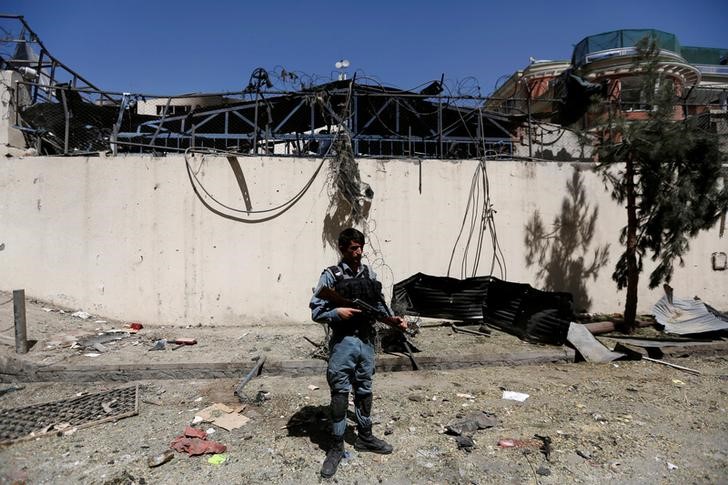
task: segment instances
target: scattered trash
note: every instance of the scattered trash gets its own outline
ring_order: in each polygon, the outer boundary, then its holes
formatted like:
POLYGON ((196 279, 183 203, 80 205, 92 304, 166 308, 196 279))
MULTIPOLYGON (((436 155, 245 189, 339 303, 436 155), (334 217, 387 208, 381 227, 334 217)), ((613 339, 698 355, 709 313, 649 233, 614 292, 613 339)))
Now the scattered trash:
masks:
POLYGON ((154 345, 150 350, 149 348, 150 351, 165 350, 167 342, 167 340, 165 339, 160 339, 156 341, 155 341, 154 345))
POLYGON ((446 432, 455 435, 462 435, 466 433, 472 433, 478 430, 490 428, 497 425, 498 421, 495 415, 484 411, 472 413, 462 418, 452 422, 446 426, 446 432))
POLYGON ((137 332, 142 329, 143 329, 143 325, 142 324, 137 322, 134 322, 129 324, 129 328, 137 332))
POLYGON ((108 350, 105 346, 100 343, 95 343, 92 347, 100 353, 103 353, 107 351, 108 350))
POLYGON ((226 461, 227 461, 227 455, 225 454, 215 454, 208 458, 208 463, 212 464, 213 465, 220 465, 226 461))
POLYGON ((529 394, 511 391, 507 391, 503 391, 502 399, 510 400, 514 400, 520 402, 524 402, 529 396, 529 394))
POLYGON ((77 343, 79 347, 86 349, 93 349, 98 350, 96 345, 101 345, 104 349, 106 348, 102 345, 121 340, 129 336, 128 331, 110 330, 112 331, 103 332, 97 335, 88 335, 78 338, 77 343))
POLYGON ((209 422, 220 428, 230 431, 241 427, 245 425, 250 421, 249 417, 239 414, 244 410, 244 406, 236 406, 233 408, 221 403, 216 403, 198 412, 193 421, 194 425, 199 422, 209 422))
POLYGON ((207 432, 187 426, 185 429, 184 434, 177 437, 172 441, 170 447, 179 452, 186 453, 191 456, 195 456, 208 453, 217 454, 226 452, 226 445, 215 441, 207 440, 207 432))
POLYGON ((154 455, 150 455, 147 460, 147 465, 151 468, 157 467, 172 460, 174 456, 174 450, 169 449, 159 454, 154 455))
POLYGON ((77 311, 73 313, 70 316, 86 320, 92 317, 88 312, 83 311, 77 311))
POLYGON ((464 393, 457 393, 456 396, 461 398, 470 399, 474 399, 476 398, 472 395, 464 393))
POLYGON ((669 471, 675 470, 679 468, 678 466, 669 462, 667 462, 667 467, 669 471))
POLYGON ((319 388, 319 386, 314 385, 310 384, 309 386, 308 384, 308 389, 312 391, 318 390, 319 388))
POLYGON ((591 455, 589 452, 580 450, 577 450, 576 453, 579 456, 587 460, 589 460, 591 459, 591 455))
POLYGON ((53 309, 45 307, 42 307, 42 310, 46 312, 52 312, 53 310, 53 309))
POLYGON ((96 353, 85 353, 84 356, 89 357, 97 357, 101 355, 102 354, 96 353))
POLYGON ((683 386, 685 383, 682 381, 678 379, 672 379, 672 381, 675 385, 679 386, 683 386))
POLYGON ((207 434, 208 435, 214 434, 216 431, 216 429, 214 428, 209 428, 206 430, 205 431, 207 434))
POLYGON ((457 445, 458 449, 462 449, 467 452, 471 452, 475 446, 475 443, 472 437, 464 435, 460 435, 455 438, 457 445))
POLYGON ((497 446, 501 448, 537 449, 540 450, 547 460, 550 460, 551 448, 551 438, 547 436, 534 435, 534 439, 501 439, 497 442, 497 446))
POLYGON ((172 349, 172 350, 176 350, 182 347, 187 346, 195 345, 197 344, 197 340, 192 338, 178 338, 180 339, 167 340, 167 343, 174 344, 176 345, 172 349))

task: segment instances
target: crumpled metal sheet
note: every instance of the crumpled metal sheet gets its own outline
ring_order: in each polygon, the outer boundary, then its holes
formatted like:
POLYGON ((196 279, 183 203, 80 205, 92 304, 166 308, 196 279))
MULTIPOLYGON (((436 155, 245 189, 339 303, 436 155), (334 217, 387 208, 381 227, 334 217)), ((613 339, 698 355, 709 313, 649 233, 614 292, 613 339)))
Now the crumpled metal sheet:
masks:
POLYGON ((723 318, 711 312, 703 301, 692 299, 672 298, 672 303, 668 300, 667 296, 663 296, 652 308, 652 313, 658 323, 664 327, 665 332, 681 335, 705 333, 728 329, 728 319, 723 318))
POLYGON ((571 343, 587 362, 605 363, 625 357, 624 353, 611 351, 595 338, 587 328, 582 324, 571 322, 568 330, 567 339, 571 343))
POLYGON ((395 312, 426 317, 469 321, 480 320, 530 342, 562 345, 565 341, 570 321, 573 320, 572 297, 569 293, 539 291, 527 284, 504 281, 490 276, 466 278, 462 280, 448 277, 439 277, 418 273, 394 285, 392 303, 395 312))
POLYGON ((408 278, 395 284, 393 290, 392 306, 395 311, 417 316, 467 321, 472 320, 483 320, 483 302, 487 286, 493 277, 473 277, 460 280, 455 278, 430 276, 422 273, 418 273, 408 278))

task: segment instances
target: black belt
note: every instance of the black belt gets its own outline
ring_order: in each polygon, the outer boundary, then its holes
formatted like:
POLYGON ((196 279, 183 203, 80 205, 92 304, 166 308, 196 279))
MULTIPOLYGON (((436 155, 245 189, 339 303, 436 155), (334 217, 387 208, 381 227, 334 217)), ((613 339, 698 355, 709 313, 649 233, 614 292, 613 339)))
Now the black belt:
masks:
POLYGON ((344 321, 333 327, 332 328, 332 338, 336 339, 337 337, 354 336, 358 337, 363 341, 372 342, 377 334, 373 324, 369 322, 355 323, 344 321))

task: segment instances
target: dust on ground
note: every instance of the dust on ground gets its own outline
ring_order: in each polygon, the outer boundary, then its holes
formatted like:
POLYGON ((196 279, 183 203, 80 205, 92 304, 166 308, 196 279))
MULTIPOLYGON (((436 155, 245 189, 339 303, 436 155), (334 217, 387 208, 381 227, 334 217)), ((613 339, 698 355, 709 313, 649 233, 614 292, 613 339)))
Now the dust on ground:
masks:
MULTIPOLYGON (((699 376, 645 361, 604 364, 563 364, 489 367, 444 371, 382 373, 375 375, 374 431, 396 447, 393 455, 375 455, 353 451, 353 433, 347 434, 349 456, 331 481, 341 483, 592 483, 597 482, 644 483, 721 483, 728 477, 727 358, 715 357, 676 359, 676 363, 702 371, 699 376), (469 452, 458 448, 454 438, 443 431, 446 424, 475 410, 493 413, 499 421, 495 427, 474 432, 475 447, 469 452), (500 439, 530 439, 536 434, 552 438, 552 450, 548 460, 538 449, 499 448, 500 439), (503 389, 530 394, 523 403, 502 399, 503 389)), ((230 432, 204 423, 197 427, 216 429, 210 438, 228 446, 227 461, 220 465, 208 464, 208 456, 190 457, 177 453, 172 461, 154 469, 147 466, 147 456, 163 452, 202 408, 217 402, 235 403, 233 379, 141 381, 139 415, 83 429, 66 436, 52 436, 13 444, 0 450, 0 484, 21 480, 31 483, 180 483, 191 480, 218 483, 318 483, 326 445, 328 391, 324 376, 288 378, 263 375, 252 380, 244 389, 251 397, 265 390, 269 399, 257 404, 248 404, 244 412, 252 421, 230 432)), ((307 358, 312 347, 301 335, 322 338, 323 332, 317 325, 280 327, 259 324, 211 328, 157 327, 144 323, 145 328, 95 358, 65 346, 48 346, 59 334, 115 327, 129 322, 95 323, 103 318, 83 320, 56 311, 46 312, 42 302, 28 304, 29 337, 39 340, 26 358, 36 362, 105 362, 113 358, 131 362, 164 359, 207 361, 244 359, 276 347, 288 359, 307 358), (198 339, 198 346, 155 352, 148 351, 152 340, 144 331, 198 339)), ((23 389, 0 396, 0 408, 4 409, 73 397, 81 391, 95 392, 124 385, 101 383, 25 383, 23 389)), ((440 326, 424 329, 416 342, 424 348, 442 344, 446 351, 480 348, 502 351, 499 344, 523 351, 533 347, 497 332, 491 339, 455 334, 440 326)), ((0 317, 4 327, 11 325, 6 306, 0 306, 0 317)), ((7 355, 13 349, 3 340, 1 352, 7 355)))

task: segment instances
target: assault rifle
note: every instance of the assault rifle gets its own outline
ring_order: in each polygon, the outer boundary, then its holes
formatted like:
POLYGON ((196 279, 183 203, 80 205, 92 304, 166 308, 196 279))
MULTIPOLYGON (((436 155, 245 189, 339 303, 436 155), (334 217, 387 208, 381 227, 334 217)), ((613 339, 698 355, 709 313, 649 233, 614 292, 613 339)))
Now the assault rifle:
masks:
MULTIPOLYGON (((386 312, 381 310, 358 298, 352 299, 348 299, 338 294, 333 288, 323 286, 316 294, 317 297, 328 301, 337 307, 345 307, 356 308, 360 310, 366 315, 384 323, 386 319, 391 316, 386 312)), ((419 352, 415 345, 408 339, 408 334, 415 335, 409 330, 403 330, 390 324, 390 327, 397 329, 401 338, 401 342, 412 364, 414 370, 418 370, 419 367, 413 355, 413 350, 419 352)))

